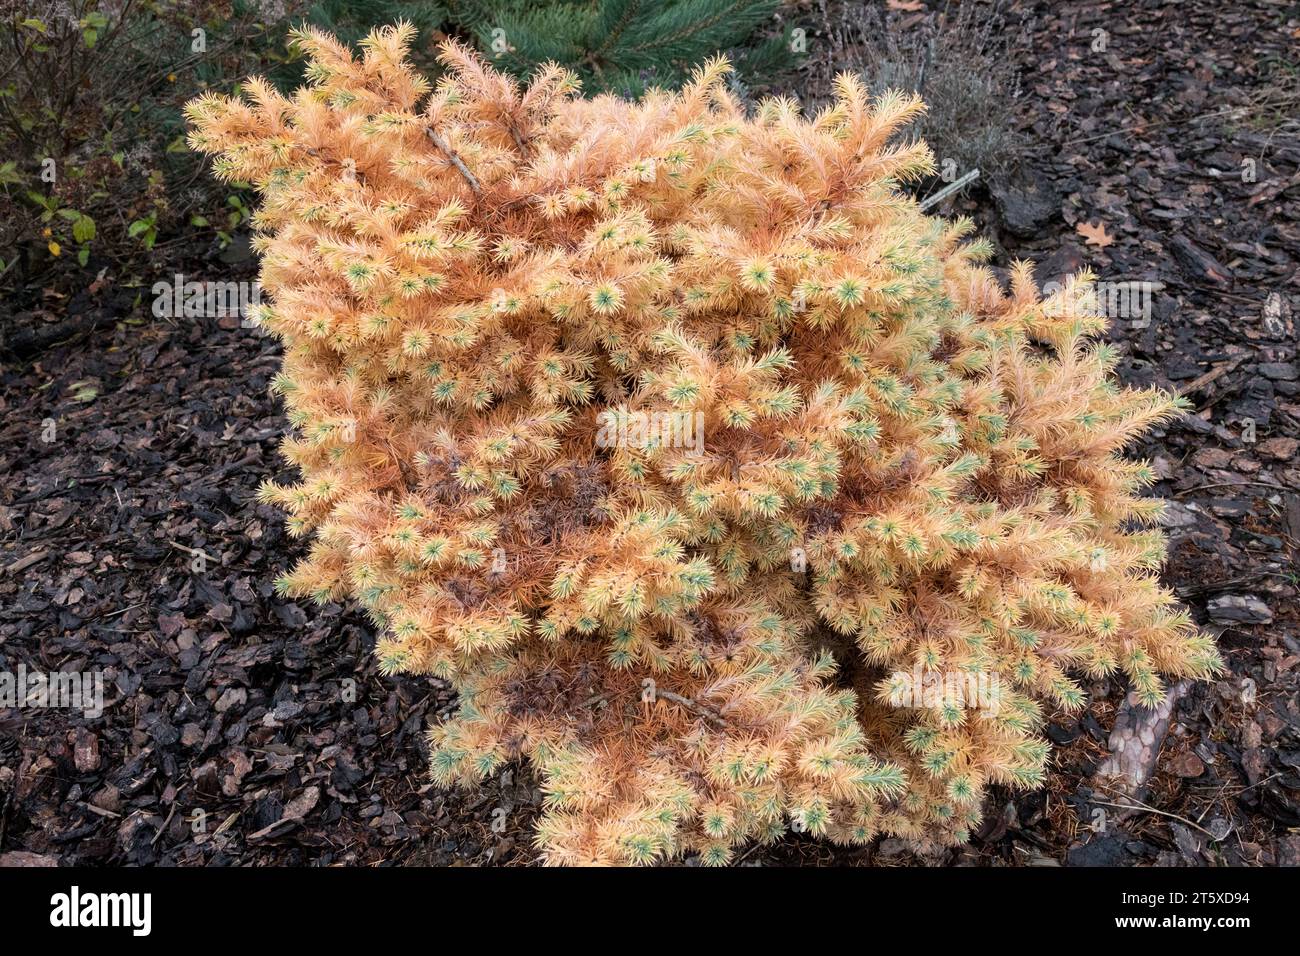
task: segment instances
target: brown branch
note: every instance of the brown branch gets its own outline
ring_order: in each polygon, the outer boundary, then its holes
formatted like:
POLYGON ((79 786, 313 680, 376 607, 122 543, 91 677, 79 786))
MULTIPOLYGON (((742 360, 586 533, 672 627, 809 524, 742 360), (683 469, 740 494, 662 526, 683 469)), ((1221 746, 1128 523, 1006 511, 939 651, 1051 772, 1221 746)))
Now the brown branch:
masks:
POLYGON ((654 691, 656 699, 661 698, 678 704, 717 724, 722 727, 727 727, 727 721, 715 711, 690 699, 656 687, 654 691))
POLYGON ((512 138, 522 157, 526 159, 528 156, 528 149, 517 128, 514 122, 512 121, 506 124, 512 138))
POLYGON ((425 127, 426 134, 435 147, 445 155, 469 185, 475 196, 481 196, 482 191, 480 183, 446 141, 430 127, 425 127))

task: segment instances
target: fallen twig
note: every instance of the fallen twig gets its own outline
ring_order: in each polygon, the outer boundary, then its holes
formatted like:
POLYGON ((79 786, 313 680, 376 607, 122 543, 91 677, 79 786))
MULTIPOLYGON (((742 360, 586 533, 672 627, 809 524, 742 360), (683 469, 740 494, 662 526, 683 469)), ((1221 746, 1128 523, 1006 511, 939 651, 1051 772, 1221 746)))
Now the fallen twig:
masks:
POLYGON ((967 173, 952 183, 922 200, 919 204, 920 211, 925 211, 979 178, 981 171, 977 168, 967 173))
POLYGON ((1237 356, 1230 360, 1217 366, 1175 390, 1176 394, 1180 396, 1185 396, 1195 392, 1226 374, 1236 369, 1248 357, 1245 353, 1237 356))
POLYGON ((14 561, 2 570, 6 573, 16 573, 24 570, 46 559, 49 553, 48 551, 36 551, 14 561))
POLYGON ((1222 482, 1199 485, 1175 493, 1175 497, 1183 497, 1194 492, 1227 487, 1260 486, 1270 488, 1280 492, 1295 491, 1300 491, 1300 489, 1287 485, 1251 480, 1247 480, 1239 482, 1222 482))
POLYGON ((1099 805, 1139 812, 1148 812, 1176 820, 1204 834, 1217 842, 1219 838, 1209 831, 1184 817, 1152 807, 1135 798, 1127 796, 1121 793, 1117 795, 1123 796, 1137 805, 1118 803, 1093 799, 1091 802, 1099 805))

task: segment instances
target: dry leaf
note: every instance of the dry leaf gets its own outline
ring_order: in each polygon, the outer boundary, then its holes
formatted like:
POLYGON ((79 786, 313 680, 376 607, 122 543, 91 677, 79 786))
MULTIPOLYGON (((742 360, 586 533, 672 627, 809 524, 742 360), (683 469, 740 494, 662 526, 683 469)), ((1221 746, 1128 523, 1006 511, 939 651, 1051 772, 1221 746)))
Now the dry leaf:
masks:
POLYGON ((1095 225, 1087 223, 1081 223, 1076 226, 1077 232, 1085 238, 1087 244, 1104 248, 1114 243, 1114 238, 1107 234, 1104 223, 1099 223, 1095 225))

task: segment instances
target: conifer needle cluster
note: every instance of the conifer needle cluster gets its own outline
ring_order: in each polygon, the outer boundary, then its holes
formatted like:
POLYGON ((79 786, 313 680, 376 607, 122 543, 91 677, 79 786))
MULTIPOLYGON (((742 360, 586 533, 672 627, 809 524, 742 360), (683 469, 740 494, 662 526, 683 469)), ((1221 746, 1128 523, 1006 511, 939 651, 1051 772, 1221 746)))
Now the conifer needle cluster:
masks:
POLYGON ((749 116, 727 90, 724 61, 706 63, 679 93, 652 90, 639 101, 579 97, 573 75, 550 65, 523 87, 453 41, 441 47, 446 76, 433 86, 406 62, 413 31, 404 24, 373 31, 358 55, 314 29, 296 37, 310 57, 307 85, 290 98, 254 79, 241 99, 206 95, 188 106, 192 147, 213 155, 216 175, 258 185, 263 325, 285 343, 277 382, 295 432, 283 445, 302 480, 262 490, 312 542, 309 556, 279 583, 284 593, 324 601, 356 598, 383 630, 377 651, 385 671, 435 675, 455 684, 460 711, 430 732, 432 777, 442 784, 477 781, 518 757, 530 760, 545 783, 538 840, 550 863, 650 863, 688 852, 721 865, 742 845, 795 830, 853 843, 887 833, 923 844, 966 840, 989 787, 1040 785, 1049 753, 1040 729, 1050 712, 1085 707, 1082 681, 1117 673, 1154 703, 1170 678, 1205 677, 1221 666, 1217 651, 1156 579, 1164 551, 1150 467, 1121 457, 1126 442, 1179 409, 1165 393, 1118 387, 1085 276, 1046 300, 1019 264, 1005 290, 985 266, 988 244, 964 240, 972 224, 927 217, 896 187, 933 169, 927 147, 890 141, 923 107, 914 96, 868 97, 855 78, 841 77, 834 105, 807 119, 790 100, 768 100, 749 116), (931 675, 979 675, 988 694, 919 694, 931 675), (703 441, 675 441, 676 429, 608 427, 687 418, 703 441))

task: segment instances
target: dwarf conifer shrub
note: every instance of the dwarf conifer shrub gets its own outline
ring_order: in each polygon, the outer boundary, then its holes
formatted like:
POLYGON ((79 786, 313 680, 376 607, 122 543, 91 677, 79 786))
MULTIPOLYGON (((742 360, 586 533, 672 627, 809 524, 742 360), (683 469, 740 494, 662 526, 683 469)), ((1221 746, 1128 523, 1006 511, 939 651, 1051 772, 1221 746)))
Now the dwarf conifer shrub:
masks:
POLYGON ((834 106, 807 120, 789 100, 771 100, 747 117, 727 91, 722 61, 707 63, 679 93, 652 91, 639 101, 578 98, 569 73, 544 67, 525 89, 452 42, 441 49, 448 74, 433 89, 404 59, 412 31, 400 25, 372 33, 358 58, 323 33, 304 32, 311 82, 289 99, 252 80, 245 101, 206 95, 189 106, 193 147, 214 155, 217 175, 257 183, 265 327, 284 340, 284 367, 276 382, 296 433, 283 444, 302 481, 263 489, 301 535, 314 535, 309 556, 279 583, 288 595, 359 600, 383 630, 377 651, 385 671, 435 675, 455 683, 460 712, 430 732, 432 776, 443 784, 478 781, 511 759, 530 758, 547 795, 537 838, 550 863, 646 863, 688 851, 724 864, 738 845, 793 829, 858 842, 886 832, 925 844, 966 839, 988 786, 1033 787, 1042 781, 1049 747, 1038 731, 1050 710, 1082 708, 1081 678, 1122 673, 1150 702, 1161 698, 1164 677, 1207 676, 1220 665, 1216 651, 1156 580, 1163 552, 1158 501, 1140 497, 1152 469, 1120 457, 1127 441, 1178 408, 1164 393, 1118 388, 1109 375, 1115 354, 1093 340, 1104 324, 1087 306, 1087 277, 1043 301, 1024 266, 1013 267, 1007 293, 982 264, 988 245, 962 241, 971 224, 925 217, 896 185, 933 167, 925 145, 891 145, 889 136, 923 107, 901 94, 870 100, 855 79, 842 77, 834 106), (979 677, 976 696, 931 675, 979 677))

